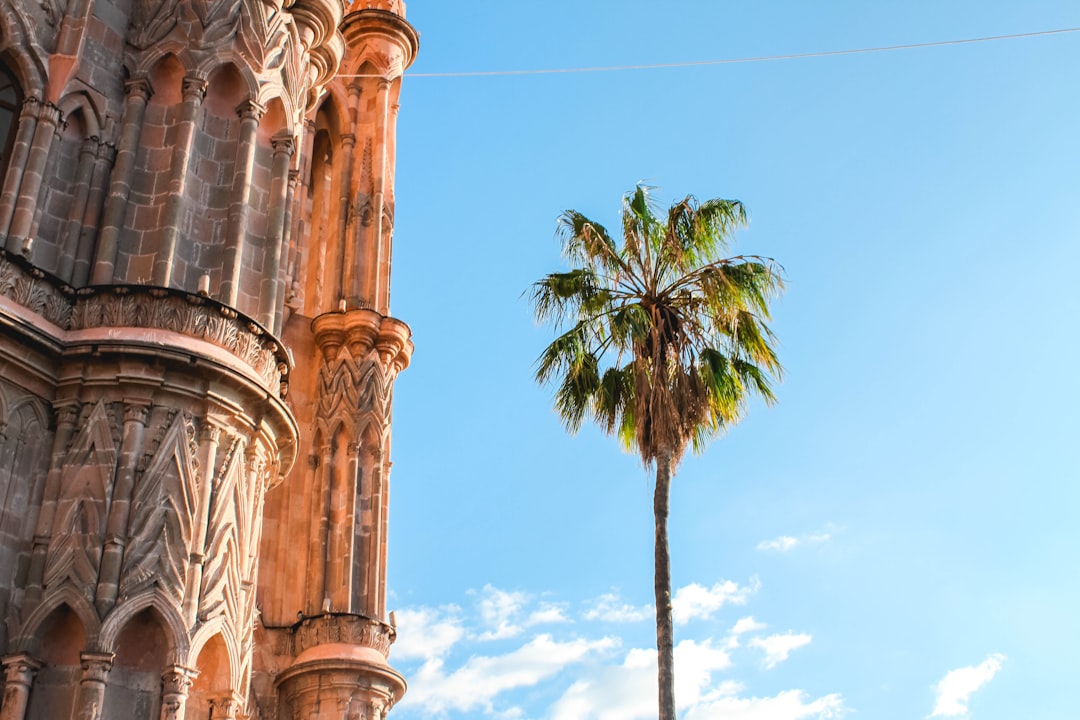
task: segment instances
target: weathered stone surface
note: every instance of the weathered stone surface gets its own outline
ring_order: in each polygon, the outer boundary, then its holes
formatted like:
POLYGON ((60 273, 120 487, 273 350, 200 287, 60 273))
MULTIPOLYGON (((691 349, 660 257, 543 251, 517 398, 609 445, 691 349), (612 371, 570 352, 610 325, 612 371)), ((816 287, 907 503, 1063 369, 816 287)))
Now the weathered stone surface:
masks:
POLYGON ((0 0, 0 108, 12 130, 0 166, 0 492, 0 652, 5 671, 0 720, 87 719, 382 717, 402 695, 406 683, 385 661, 396 631, 386 622, 386 550, 392 386, 412 355, 409 327, 389 316, 389 266, 393 224, 393 160, 400 79, 419 42, 398 0, 268 2, 264 0, 0 0))

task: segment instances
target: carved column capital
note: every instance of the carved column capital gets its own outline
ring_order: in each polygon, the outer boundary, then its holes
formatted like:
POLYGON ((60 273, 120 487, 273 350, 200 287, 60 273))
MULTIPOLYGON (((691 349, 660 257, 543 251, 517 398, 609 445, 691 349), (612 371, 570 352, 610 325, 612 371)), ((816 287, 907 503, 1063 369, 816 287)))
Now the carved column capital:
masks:
POLYGON ((275 156, 285 154, 291 157, 294 151, 295 145, 294 139, 290 133, 281 133, 273 136, 271 142, 275 156))
POLYGON ((257 122, 260 120, 266 111, 266 107, 256 101, 248 99, 241 103, 236 109, 238 116, 243 120, 253 120, 257 122))
POLYGON ((136 99, 146 102, 154 92, 148 78, 144 77, 140 77, 125 82, 125 91, 129 98, 136 99))
POLYGON ((124 422, 137 422, 145 427, 148 421, 150 409, 149 404, 143 403, 133 403, 129 402, 124 404, 124 422))
POLYGON ((104 684, 112 667, 114 657, 114 653, 83 653, 81 656, 81 664, 83 672, 82 679, 83 682, 99 683, 104 684))
POLYGON ((200 78, 196 76, 186 76, 182 82, 182 93, 185 100, 192 100, 200 102, 204 99, 208 83, 205 79, 200 78))
POLYGON ((6 683, 22 685, 29 687, 36 672, 42 667, 42 663, 25 653, 21 653, 4 657, 2 661, 6 683))

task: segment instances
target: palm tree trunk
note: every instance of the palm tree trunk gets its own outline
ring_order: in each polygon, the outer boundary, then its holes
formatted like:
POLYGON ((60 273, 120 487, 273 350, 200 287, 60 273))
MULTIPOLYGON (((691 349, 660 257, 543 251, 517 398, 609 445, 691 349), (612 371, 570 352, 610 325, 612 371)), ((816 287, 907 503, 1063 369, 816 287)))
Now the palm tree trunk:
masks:
POLYGON ((654 494, 654 582, 658 661, 659 720, 675 720, 673 641, 670 562, 667 530, 672 462, 671 452, 667 451, 659 454, 656 460, 656 478, 654 494))

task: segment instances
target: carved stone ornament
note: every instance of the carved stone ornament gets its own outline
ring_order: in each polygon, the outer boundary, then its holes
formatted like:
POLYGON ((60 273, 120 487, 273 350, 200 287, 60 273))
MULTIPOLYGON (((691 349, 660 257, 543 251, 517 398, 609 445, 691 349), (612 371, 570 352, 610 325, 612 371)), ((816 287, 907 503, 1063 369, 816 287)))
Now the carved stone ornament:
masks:
POLYGON ((227 308, 211 305, 196 295, 124 292, 105 292, 81 296, 71 316, 71 328, 75 330, 99 327, 124 327, 157 328, 187 335, 210 342, 229 351, 252 367, 268 387, 277 388, 282 383, 280 349, 276 342, 256 325, 239 317, 227 308))
POLYGON ((304 619, 296 630, 295 643, 295 653, 298 655, 308 649, 322 644, 341 643, 373 648, 386 657, 396 636, 396 631, 390 625, 368 617, 352 614, 325 614, 304 619))
POLYGON ((18 265, 5 256, 0 256, 0 295, 41 315, 50 322, 63 328, 67 327, 72 309, 72 304, 67 294, 45 278, 42 272, 32 268, 24 268, 18 265))

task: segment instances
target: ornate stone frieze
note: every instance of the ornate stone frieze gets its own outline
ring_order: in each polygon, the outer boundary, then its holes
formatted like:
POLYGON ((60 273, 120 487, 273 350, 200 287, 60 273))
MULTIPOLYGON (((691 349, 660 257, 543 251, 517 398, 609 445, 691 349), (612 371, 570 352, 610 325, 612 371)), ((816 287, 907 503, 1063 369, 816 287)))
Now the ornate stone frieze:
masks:
POLYGON ((155 328, 180 333, 210 342, 229 351, 252 367, 268 387, 277 387, 285 382, 288 368, 285 356, 277 342, 252 321, 244 319, 229 308, 211 303, 198 296, 172 293, 158 289, 139 290, 131 287, 116 287, 111 291, 81 293, 69 321, 72 330, 102 327, 155 328))
POLYGON ((43 272, 34 268, 20 266, 5 255, 0 257, 0 296, 5 297, 41 315, 50 322, 63 328, 68 325, 72 309, 70 297, 71 288, 62 288, 48 280, 43 272))
POLYGON ((305 618, 296 628, 294 644, 294 654, 299 655, 310 648, 325 644, 338 643, 357 645, 374 649, 381 653, 384 657, 388 656, 390 647, 396 637, 396 631, 392 626, 377 620, 360 615, 334 613, 305 618))

